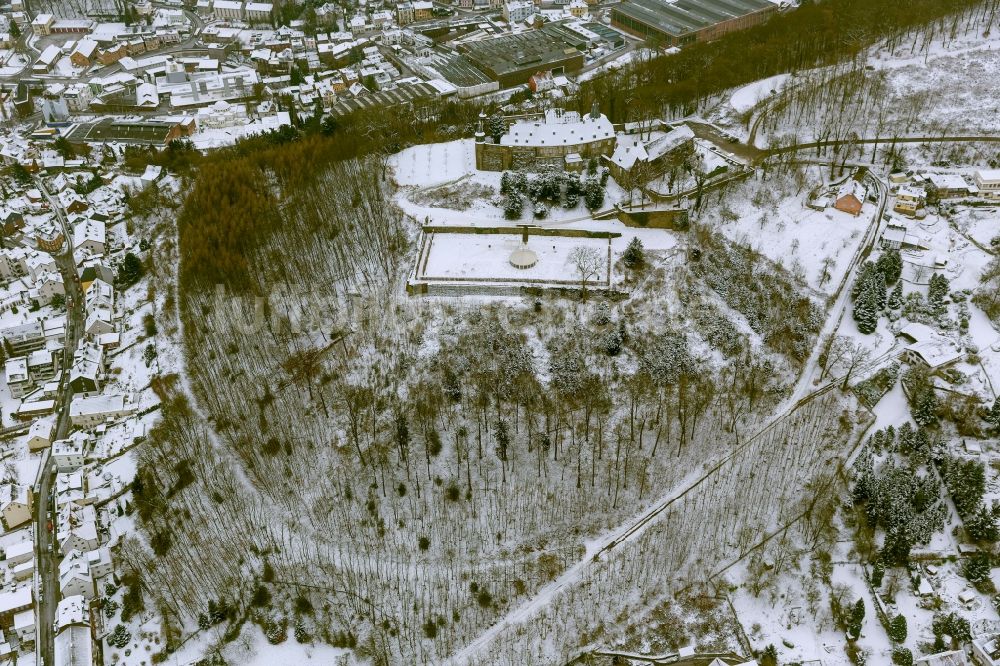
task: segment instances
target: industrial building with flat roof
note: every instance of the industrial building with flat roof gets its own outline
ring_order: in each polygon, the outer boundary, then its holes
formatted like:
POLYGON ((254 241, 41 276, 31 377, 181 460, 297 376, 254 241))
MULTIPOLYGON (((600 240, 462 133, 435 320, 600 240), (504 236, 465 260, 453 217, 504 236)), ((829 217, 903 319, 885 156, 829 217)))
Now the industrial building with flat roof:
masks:
POLYGON ((366 109, 381 109, 405 105, 438 96, 443 91, 429 83, 421 82, 419 83, 401 83, 394 88, 375 92, 366 93, 360 96, 339 98, 331 105, 331 115, 339 116, 366 109))
POLYGON ((779 10, 779 6, 770 0, 678 0, 672 3, 661 0, 627 0, 612 9, 611 16, 612 25, 627 32, 648 39, 657 40, 664 46, 681 46, 697 42, 710 41, 730 32, 748 28, 762 23, 779 10))
POLYGON ((499 83, 501 87, 509 87, 526 83, 531 76, 540 71, 552 71, 556 74, 578 71, 583 65, 584 51, 587 47, 587 40, 567 29, 560 23, 549 23, 540 29, 482 40, 463 43, 459 47, 473 64, 499 83))

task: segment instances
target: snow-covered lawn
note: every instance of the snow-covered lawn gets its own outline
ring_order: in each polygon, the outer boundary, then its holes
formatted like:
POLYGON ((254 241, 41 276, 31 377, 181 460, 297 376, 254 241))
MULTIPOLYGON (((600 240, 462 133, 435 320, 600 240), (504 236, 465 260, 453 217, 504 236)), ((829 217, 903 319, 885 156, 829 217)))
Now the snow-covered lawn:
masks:
POLYGON ((429 248, 424 265, 418 273, 418 279, 487 280, 518 281, 557 281, 578 282, 579 278, 570 255, 577 248, 592 248, 601 262, 598 274, 588 279, 588 284, 608 285, 608 270, 607 261, 609 244, 607 239, 601 239, 537 236, 529 236, 528 248, 537 255, 538 262, 533 268, 517 269, 509 261, 511 253, 522 247, 521 237, 515 234, 477 234, 435 233, 428 236, 429 248))

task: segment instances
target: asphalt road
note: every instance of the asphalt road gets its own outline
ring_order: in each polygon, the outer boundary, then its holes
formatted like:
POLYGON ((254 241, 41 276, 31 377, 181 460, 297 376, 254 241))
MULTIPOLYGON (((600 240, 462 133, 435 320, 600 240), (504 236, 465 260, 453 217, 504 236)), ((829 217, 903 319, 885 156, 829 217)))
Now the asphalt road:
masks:
MULTIPOLYGON (((59 557, 54 551, 56 518, 54 502, 50 500, 55 474, 50 455, 47 456, 35 499, 36 571, 42 590, 37 599, 36 615, 37 633, 36 653, 40 664, 54 664, 54 625, 59 593, 58 573, 59 557), (52 532, 47 528, 52 524, 52 532)), ((36 178, 36 185, 47 199, 52 210, 63 227, 65 239, 65 252, 55 257, 66 288, 68 315, 58 401, 55 439, 65 438, 70 430, 69 407, 73 392, 67 382, 68 372, 75 349, 83 331, 83 294, 73 256, 72 245, 73 236, 60 203, 46 190, 41 180, 36 178)))

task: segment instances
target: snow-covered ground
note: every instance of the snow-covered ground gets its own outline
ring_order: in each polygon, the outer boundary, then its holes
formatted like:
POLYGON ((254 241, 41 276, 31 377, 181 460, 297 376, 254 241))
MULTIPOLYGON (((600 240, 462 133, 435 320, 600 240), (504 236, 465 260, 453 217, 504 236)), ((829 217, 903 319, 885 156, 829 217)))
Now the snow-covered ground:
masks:
POLYGON ((429 247, 425 263, 418 274, 418 279, 545 281, 579 282, 579 277, 571 256, 576 248, 592 249, 600 264, 597 274, 587 277, 588 284, 608 285, 608 256, 609 244, 607 239, 573 238, 554 236, 530 236, 527 248, 537 256, 537 265, 526 269, 515 268, 510 262, 511 254, 523 247, 521 236, 506 234, 480 234, 436 233, 428 236, 429 247))
MULTIPOLYGON (((711 224, 732 240, 748 245, 791 271, 817 292, 829 295, 835 292, 862 240, 876 210, 875 203, 867 202, 860 215, 854 216, 831 207, 821 212, 805 207, 807 189, 797 192, 786 190, 780 182, 771 187, 753 178, 740 186, 716 206, 711 206, 706 215, 711 224)), ((823 181, 817 167, 810 172, 815 184, 823 181)))
MULTIPOLYGON (((396 200, 402 210, 419 222, 439 225, 492 226, 524 223, 550 226, 593 219, 582 200, 573 208, 551 205, 545 218, 540 220, 533 218, 530 205, 526 205, 521 220, 505 220, 503 210, 492 197, 499 194, 502 172, 478 171, 475 167, 475 142, 471 138, 444 143, 420 145, 409 148, 391 157, 389 163, 396 181, 400 188, 396 200)), ((613 179, 608 179, 602 210, 607 210, 627 197, 613 179)))
POLYGON ((473 139, 463 139, 445 143, 420 145, 405 149, 390 158, 390 163, 398 184, 403 187, 412 186, 424 187, 443 184, 466 176, 475 170, 475 143, 473 139))
POLYGON ((790 76, 786 74, 781 74, 754 82, 737 90, 730 98, 730 104, 736 113, 744 113, 750 110, 760 102, 783 89, 790 76))

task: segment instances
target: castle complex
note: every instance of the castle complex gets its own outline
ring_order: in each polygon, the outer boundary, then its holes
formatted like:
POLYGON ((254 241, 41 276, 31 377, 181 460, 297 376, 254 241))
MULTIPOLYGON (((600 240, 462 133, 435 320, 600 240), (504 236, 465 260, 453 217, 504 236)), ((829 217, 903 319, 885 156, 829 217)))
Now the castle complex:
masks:
POLYGON ((476 137, 476 166, 477 170, 496 171, 526 169, 530 170, 547 164, 572 171, 581 171, 589 159, 613 154, 616 144, 615 130, 610 120, 600 112, 596 103, 590 113, 583 116, 576 112, 553 109, 547 110, 543 121, 518 121, 511 125, 498 143, 487 137, 484 128, 485 114, 481 114, 476 137))

